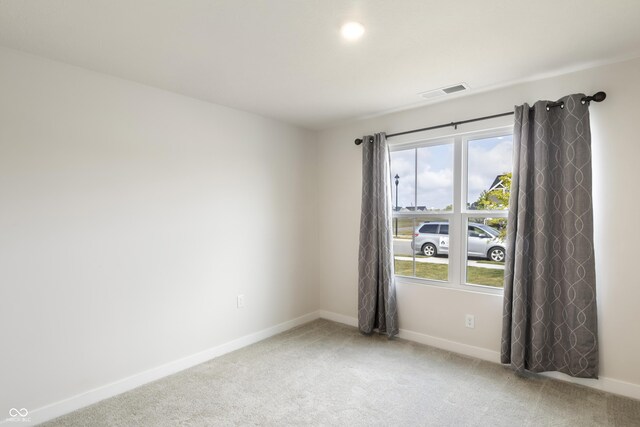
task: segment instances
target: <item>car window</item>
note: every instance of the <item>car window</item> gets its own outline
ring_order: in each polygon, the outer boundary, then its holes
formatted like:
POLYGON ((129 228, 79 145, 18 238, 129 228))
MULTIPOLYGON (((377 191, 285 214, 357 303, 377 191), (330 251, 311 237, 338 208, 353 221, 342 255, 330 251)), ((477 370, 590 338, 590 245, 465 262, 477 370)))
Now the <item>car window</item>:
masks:
POLYGON ((447 224, 442 224, 440 225, 439 234, 448 235, 448 231, 449 225, 447 224))
POLYGON ((473 226, 469 226, 469 234, 470 236, 479 237, 488 237, 489 235, 488 233, 480 228, 473 226))
POLYGON ((425 224, 420 228, 419 232, 422 233, 436 234, 438 229, 438 224, 425 224))
POLYGON ((484 225, 480 227, 480 228, 493 237, 498 237, 499 235, 499 231, 492 227, 487 225, 484 225))

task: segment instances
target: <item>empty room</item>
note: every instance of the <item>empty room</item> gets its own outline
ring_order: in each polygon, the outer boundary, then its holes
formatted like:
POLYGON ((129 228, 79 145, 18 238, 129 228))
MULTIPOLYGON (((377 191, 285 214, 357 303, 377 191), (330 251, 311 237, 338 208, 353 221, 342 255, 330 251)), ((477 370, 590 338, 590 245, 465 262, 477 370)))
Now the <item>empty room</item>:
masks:
POLYGON ((640 260, 636 260, 640 228, 629 223, 640 210, 640 128, 640 0, 557 0, 0 0, 0 425, 89 426, 640 426, 640 260))

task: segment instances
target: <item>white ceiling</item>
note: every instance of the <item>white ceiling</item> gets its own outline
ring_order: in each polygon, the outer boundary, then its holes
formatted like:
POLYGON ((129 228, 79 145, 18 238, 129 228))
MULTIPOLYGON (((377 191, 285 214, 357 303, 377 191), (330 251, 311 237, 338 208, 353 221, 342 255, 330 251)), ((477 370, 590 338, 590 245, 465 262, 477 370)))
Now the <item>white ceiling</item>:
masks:
POLYGON ((476 90, 609 60, 640 56, 640 0, 485 0, 479 1, 379 0, 0 0, 0 45, 43 56, 198 98, 256 113, 312 129, 322 129, 341 121, 424 104, 416 93, 464 81, 476 90), (361 41, 349 43, 340 39, 339 26, 347 20, 360 21, 367 29, 361 41))

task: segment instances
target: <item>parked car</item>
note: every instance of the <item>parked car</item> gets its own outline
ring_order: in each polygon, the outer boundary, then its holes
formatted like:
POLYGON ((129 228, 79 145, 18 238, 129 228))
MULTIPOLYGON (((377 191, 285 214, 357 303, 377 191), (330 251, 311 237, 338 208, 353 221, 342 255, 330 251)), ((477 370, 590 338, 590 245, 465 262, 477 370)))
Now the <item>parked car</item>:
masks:
MULTIPOLYGON (((503 262, 505 258, 506 248, 504 241, 499 238, 499 231, 494 228, 484 224, 476 223, 468 223, 468 233, 467 248, 468 256, 486 258, 493 261, 503 262)), ((445 222, 426 222, 417 227, 415 233, 415 237, 412 243, 412 249, 416 252, 428 257, 434 256, 440 254, 448 254, 449 244, 449 224, 445 222)))

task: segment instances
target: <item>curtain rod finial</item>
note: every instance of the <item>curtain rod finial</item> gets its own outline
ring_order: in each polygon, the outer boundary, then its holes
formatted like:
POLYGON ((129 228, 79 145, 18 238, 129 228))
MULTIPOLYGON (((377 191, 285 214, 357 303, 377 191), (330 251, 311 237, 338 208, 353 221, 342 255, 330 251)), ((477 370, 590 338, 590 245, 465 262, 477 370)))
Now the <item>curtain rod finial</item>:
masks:
MULTIPOLYGON (((361 145, 364 140, 365 139, 358 138, 359 139, 355 139, 355 141, 354 141, 356 145, 361 145)), ((373 142, 374 140, 375 139, 371 136, 366 137, 366 139, 369 142, 373 142)))
POLYGON ((600 91, 591 96, 583 97, 582 100, 583 105, 584 103, 589 104, 591 101, 600 102, 604 101, 606 98, 606 93, 602 91, 600 91))
POLYGON ((597 102, 601 102, 606 99, 606 93, 602 91, 598 92, 593 95, 593 100, 597 102))

